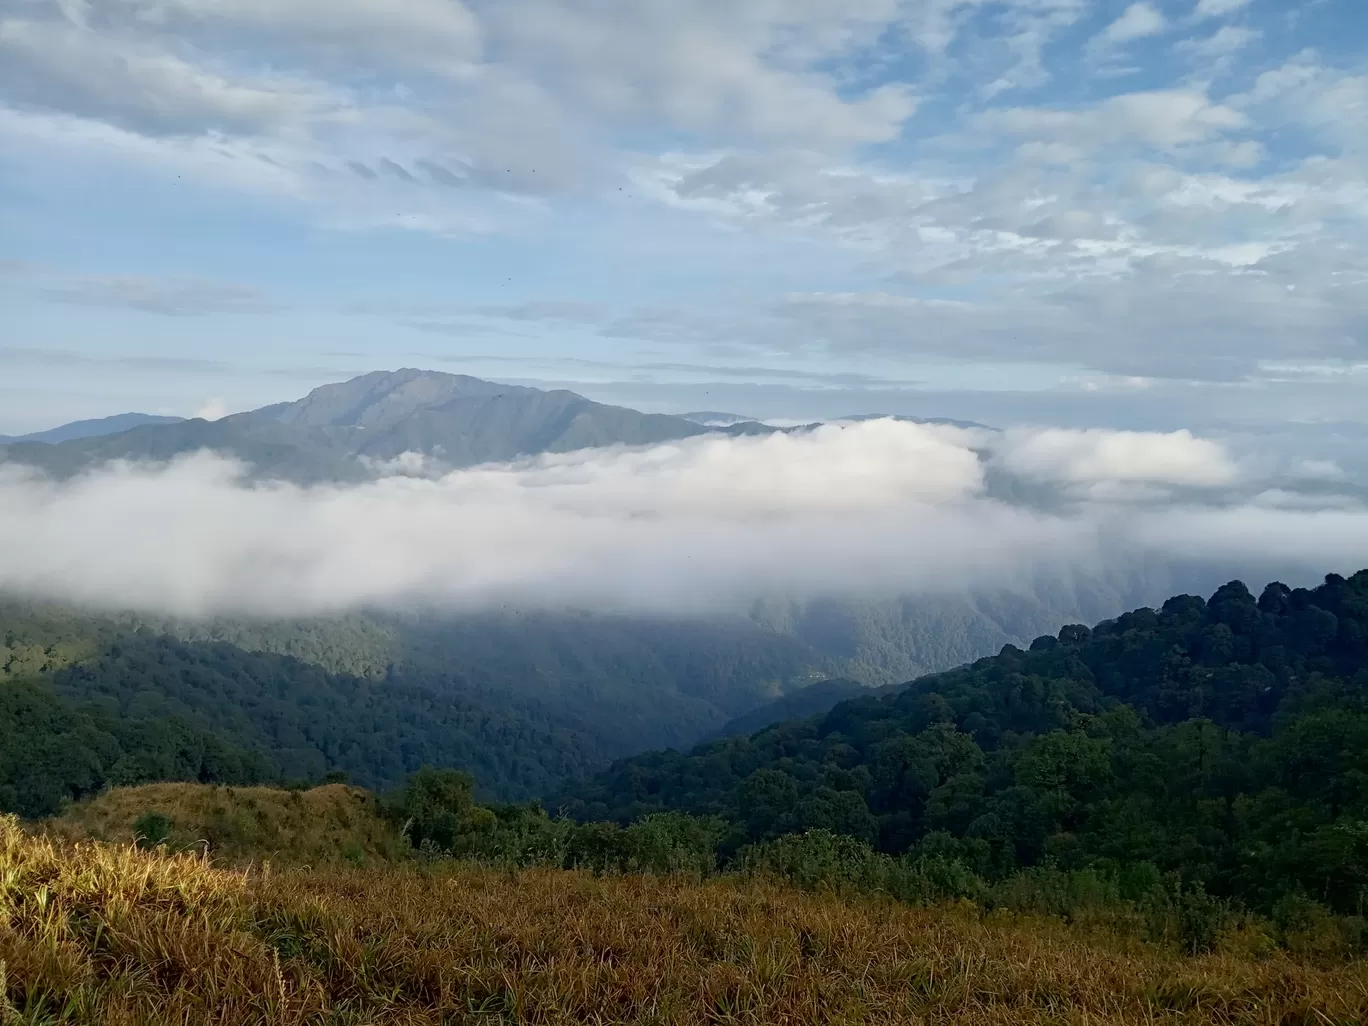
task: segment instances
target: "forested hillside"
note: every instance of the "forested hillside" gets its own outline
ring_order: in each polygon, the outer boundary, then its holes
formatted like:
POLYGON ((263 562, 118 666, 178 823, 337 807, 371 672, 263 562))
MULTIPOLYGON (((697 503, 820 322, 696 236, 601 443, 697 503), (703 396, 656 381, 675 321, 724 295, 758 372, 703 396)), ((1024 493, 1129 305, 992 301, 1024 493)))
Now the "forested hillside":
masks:
POLYGON ((992 878, 1035 865, 1178 872, 1189 881, 1264 907, 1297 890, 1346 913, 1361 911, 1368 900, 1368 570, 1347 579, 1332 575, 1313 591, 1270 584, 1257 599, 1238 581, 1224 586, 1207 601, 1189 595, 1169 599, 1160 610, 1139 609, 1090 629, 1076 625, 956 670, 926 677, 886 696, 857 698, 816 717, 702 745, 688 754, 661 752, 626 759, 559 801, 579 817, 629 820, 664 809, 723 816, 730 826, 729 847, 820 827, 863 839, 886 851, 944 855, 992 878))
POLYGON ((1032 639, 1072 622, 1094 623, 1131 609, 1162 602, 1168 596, 1184 592, 1205 593, 1231 578, 1230 570, 1193 561, 1182 564, 1123 563, 1083 573, 1042 571, 1008 589, 949 590, 891 597, 855 596, 762 601, 754 603, 750 614, 757 623, 788 634, 844 665, 843 674, 874 686, 902 683, 925 674, 942 671, 997 652, 1005 644, 1028 645, 1032 639))
POLYGON ((474 772, 488 795, 509 799, 532 797, 643 748, 694 743, 732 717, 823 676, 821 658, 796 642, 741 621, 641 621, 583 615, 489 616, 458 619, 371 617, 291 622, 193 621, 97 616, 63 608, 12 603, 0 608, 0 809, 36 815, 110 785, 170 779, 243 783, 266 779, 315 779, 339 769, 366 786, 386 787, 426 763, 474 772))

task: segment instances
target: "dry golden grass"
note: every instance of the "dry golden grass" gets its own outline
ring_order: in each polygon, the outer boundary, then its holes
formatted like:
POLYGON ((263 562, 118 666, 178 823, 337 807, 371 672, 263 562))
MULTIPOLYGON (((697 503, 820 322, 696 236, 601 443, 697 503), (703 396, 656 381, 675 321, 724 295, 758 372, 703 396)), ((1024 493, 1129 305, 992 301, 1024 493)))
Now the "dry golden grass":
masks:
POLYGON ((170 848, 209 848, 218 864, 270 859, 314 864, 337 861, 365 862, 396 857, 406 848, 393 826, 380 815, 375 796, 367 791, 336 784, 300 792, 264 787, 229 787, 179 783, 160 783, 137 787, 115 788, 70 808, 60 817, 44 824, 47 831, 71 840, 90 839, 129 844, 136 840, 138 820, 147 813, 158 813, 170 819, 172 830, 167 840, 170 848))
POLYGON ((1152 949, 1098 943, 1053 922, 982 918, 971 908, 908 909, 884 903, 805 894, 762 882, 634 877, 602 878, 560 871, 496 872, 467 866, 227 870, 191 854, 146 853, 124 846, 29 836, 9 818, 0 822, 0 962, 6 1000, 0 1023, 256 1024, 654 1023, 805 1023, 1118 1024, 1346 1024, 1368 1021, 1368 965, 1310 968, 1276 955, 1262 960, 1217 956, 1189 959, 1152 949))

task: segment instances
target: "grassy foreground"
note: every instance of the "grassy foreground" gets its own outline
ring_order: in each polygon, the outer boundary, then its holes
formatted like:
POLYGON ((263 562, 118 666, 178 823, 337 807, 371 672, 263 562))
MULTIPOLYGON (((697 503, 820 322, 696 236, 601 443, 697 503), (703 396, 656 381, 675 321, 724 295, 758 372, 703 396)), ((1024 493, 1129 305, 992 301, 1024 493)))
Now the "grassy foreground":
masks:
POLYGON ((611 876, 549 870, 502 872, 459 864, 230 870, 215 867, 199 856, 25 833, 15 819, 0 819, 0 1023, 202 1024, 705 1023, 1222 1024, 1348 1024, 1368 1021, 1368 965, 1311 968, 1276 954, 1260 959, 1220 955, 1186 958, 1151 948, 1098 941, 1049 920, 987 917, 965 906, 913 909, 877 901, 808 894, 757 880, 611 876))

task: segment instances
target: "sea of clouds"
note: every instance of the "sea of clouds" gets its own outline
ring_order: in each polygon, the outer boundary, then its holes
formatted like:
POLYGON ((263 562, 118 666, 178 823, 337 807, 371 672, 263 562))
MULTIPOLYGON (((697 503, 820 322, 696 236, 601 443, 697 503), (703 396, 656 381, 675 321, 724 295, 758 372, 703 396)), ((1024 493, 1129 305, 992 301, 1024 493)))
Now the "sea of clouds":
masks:
POLYGON ((319 615, 363 608, 574 607, 629 612, 718 612, 739 608, 758 595, 871 597, 1013 587, 1044 571, 1091 574, 1137 560, 1226 565, 1257 575, 1347 573, 1368 565, 1368 506, 1331 462, 1278 467, 1189 432, 1157 433, 1023 428, 997 432, 882 419, 755 437, 705 436, 656 446, 603 448, 448 471, 412 453, 363 483, 303 485, 261 480, 233 461, 206 451, 166 463, 113 463, 61 481, 15 465, 0 466, 0 592, 176 615, 319 615))

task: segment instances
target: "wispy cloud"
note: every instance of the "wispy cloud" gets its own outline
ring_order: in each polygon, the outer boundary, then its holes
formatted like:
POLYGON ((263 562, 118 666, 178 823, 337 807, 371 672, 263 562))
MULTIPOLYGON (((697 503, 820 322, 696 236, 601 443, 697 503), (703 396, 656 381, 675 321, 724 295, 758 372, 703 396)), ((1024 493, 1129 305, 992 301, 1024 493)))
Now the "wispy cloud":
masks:
POLYGON ((81 275, 64 273, 41 265, 15 261, 0 267, 0 273, 52 301, 74 305, 121 308, 171 316, 193 316, 230 313, 266 313, 280 308, 263 290, 241 284, 189 278, 173 278, 138 275, 81 275))

